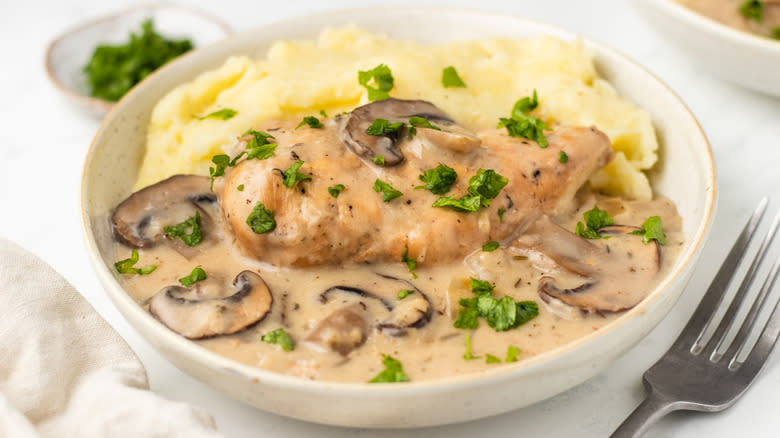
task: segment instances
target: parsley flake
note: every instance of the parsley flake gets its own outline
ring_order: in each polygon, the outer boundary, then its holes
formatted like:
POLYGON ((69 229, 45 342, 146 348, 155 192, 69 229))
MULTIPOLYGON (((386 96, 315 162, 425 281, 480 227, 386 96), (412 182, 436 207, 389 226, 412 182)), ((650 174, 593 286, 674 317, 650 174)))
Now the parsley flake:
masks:
POLYGON ((662 222, 660 216, 652 216, 646 219, 642 225, 642 229, 633 231, 631 234, 636 235, 643 235, 643 243, 647 244, 654 239, 661 245, 665 245, 666 241, 666 236, 663 230, 662 222))
POLYGON ((386 165, 385 164, 385 160, 384 156, 380 155, 376 155, 372 160, 375 164, 382 166, 386 165))
POLYGON ((433 207, 448 207, 455 211, 464 212, 478 212, 482 204, 482 200, 481 196, 464 196, 463 198, 457 199, 451 196, 446 197, 441 197, 432 204, 433 207))
POLYGON ((132 249, 130 258, 118 261, 114 264, 115 268, 119 273, 124 274, 131 274, 146 275, 151 273, 156 269, 156 265, 149 265, 142 268, 137 268, 133 266, 139 261, 139 254, 137 249, 132 249))
POLYGON ((423 174, 419 175, 420 180, 427 184, 415 187, 415 189, 428 189, 433 193, 439 195, 447 193, 455 182, 457 178, 457 174, 453 168, 441 163, 435 168, 426 170, 423 174))
POLYGON ((390 383, 407 382, 410 380, 403 370, 401 362, 389 355, 383 354, 383 364, 385 369, 367 383, 390 383))
POLYGON ((191 274, 177 280, 184 286, 189 288, 195 283, 199 281, 205 280, 207 277, 205 270, 200 267, 195 267, 191 272, 191 274))
POLYGON ((229 108, 225 108, 220 110, 215 111, 204 116, 192 116, 199 120, 204 120, 208 118, 220 119, 224 121, 224 120, 228 120, 232 118, 237 115, 237 111, 229 108))
POLYGON ((274 218, 274 211, 265 208, 262 202, 257 202, 257 203, 247 218, 246 222, 256 234, 261 234, 273 231, 276 227, 276 222, 274 218))
POLYGON ((413 116, 409 118, 409 124, 410 126, 408 135, 410 139, 416 135, 418 127, 436 130, 441 131, 441 128, 431 124, 429 120, 423 117, 417 116, 413 116))
POLYGON ((366 133, 376 136, 383 136, 396 133, 404 126, 403 122, 390 123, 387 119, 377 118, 372 123, 366 130, 366 133))
POLYGON ((448 88, 465 88, 466 86, 465 82, 461 79, 456 70, 454 66, 449 66, 444 68, 442 72, 442 83, 443 87, 448 88))
POLYGON ((325 110, 323 109, 322 108, 319 112, 319 113, 323 118, 327 118, 328 116, 325 110))
POLYGON ((417 263, 414 258, 409 257, 408 253, 409 253, 408 245, 405 245, 405 250, 401 258, 401 262, 406 264, 409 271, 415 279, 418 278, 417 274, 414 272, 416 268, 417 263))
POLYGON ((304 125, 308 125, 310 128, 319 129, 323 128, 324 126, 317 117, 313 116, 307 116, 303 118, 303 120, 296 126, 296 130, 304 125))
POLYGON ((503 223, 503 217, 506 212, 506 209, 498 209, 497 214, 498 214, 500 223, 503 223))
POLYGON ((394 87, 394 78, 390 69, 386 64, 379 64, 374 69, 358 72, 358 82, 361 86, 365 87, 368 93, 368 100, 371 101, 381 100, 389 98, 389 91, 394 87), (374 87, 368 83, 373 80, 374 87))
POLYGON ((229 156, 225 154, 219 154, 214 156, 213 156, 211 161, 215 164, 215 167, 209 167, 210 181, 210 186, 213 190, 213 182, 216 177, 220 177, 225 175, 225 169, 229 166, 231 161, 229 156))
POLYGON ((509 345, 507 349, 506 358, 505 357, 505 362, 517 362, 517 357, 521 352, 521 350, 513 345, 509 345))
POLYGON ((481 205, 484 207, 488 207, 490 203, 489 199, 493 199, 498 196, 499 192, 508 184, 508 179, 502 176, 491 169, 486 170, 480 168, 475 176, 471 177, 469 181, 468 193, 474 196, 481 195, 481 205))
POLYGON ((567 163, 569 159, 568 155, 563 151, 560 151, 559 154, 558 161, 561 163, 567 163))
POLYGON ((397 295, 398 300, 401 300, 405 298, 409 295, 414 293, 414 290, 408 289, 403 289, 398 292, 398 297, 397 295))
POLYGON ((494 251, 500 247, 499 243, 495 241, 490 241, 488 242, 482 246, 482 251, 486 252, 490 252, 494 251))
POLYGON ((181 239, 186 245, 191 247, 196 245, 202 241, 201 220, 199 211, 195 211, 195 215, 178 224, 171 226, 166 226, 163 228, 163 232, 170 237, 181 239), (188 234, 187 232, 188 228, 192 230, 188 234))
POLYGON ((476 297, 459 300, 461 307, 454 325, 456 328, 467 329, 477 328, 479 324, 478 317, 485 319, 489 326, 497 331, 504 331, 515 328, 529 321, 538 315, 538 304, 534 301, 526 301, 516 302, 509 296, 505 296, 500 299, 495 298, 491 293, 495 286, 485 281, 471 278, 471 288, 476 297))
POLYGON ((245 184, 241 184, 237 186, 237 190, 240 191, 244 191, 245 186, 243 185, 245 184))
POLYGON ((471 350, 471 341, 469 333, 465 334, 465 352, 463 356, 465 360, 471 360, 480 358, 482 356, 473 356, 471 350))
POLYGON ((486 354, 486 363, 501 363, 501 360, 497 357, 491 354, 486 354))
POLYGON ((759 23, 763 22, 763 2, 759 0, 747 0, 740 4, 738 10, 741 15, 745 18, 749 20, 753 20, 759 23))
POLYGON ((606 226, 613 225, 615 221, 606 210, 602 210, 595 206, 594 208, 582 214, 586 223, 578 222, 575 229, 575 234, 581 237, 592 239, 609 238, 601 235, 598 230, 606 226), (585 227, 587 224, 587 230, 585 227))
POLYGON ((292 340, 288 334, 281 328, 272 331, 261 336, 261 340, 267 343, 272 344, 276 344, 280 346, 284 351, 290 351, 294 350, 294 345, 292 340))
POLYGON ((389 202, 403 195, 403 193, 393 188, 392 185, 379 179, 376 179, 373 187, 374 191, 378 192, 382 192, 383 195, 382 198, 384 202, 389 202))
POLYGON ((525 97, 517 101, 514 106, 510 118, 500 118, 498 128, 505 127, 509 135, 513 137, 524 138, 535 141, 542 148, 546 148, 548 144, 547 140, 543 133, 547 126, 542 120, 527 114, 531 111, 538 107, 538 100, 536 90, 534 90, 532 97, 525 97))
POLYGON ((298 170, 305 162, 301 160, 298 160, 290 166, 287 170, 283 172, 284 178, 283 183, 285 187, 290 188, 294 188, 294 187, 298 181, 304 181, 313 179, 311 176, 298 172, 298 170))
MULTIPOLYGON (((247 152, 247 160, 254 159, 264 160, 269 158, 274 155, 277 144, 269 141, 269 139, 275 139, 272 135, 265 132, 249 129, 242 135, 252 135, 252 139, 248 141, 246 146, 247 152)), ((240 155, 233 160, 233 166, 240 155)))
POLYGON ((341 192, 341 191, 345 190, 345 186, 342 184, 336 184, 338 185, 331 186, 327 189, 329 193, 332 197, 337 198, 341 192))

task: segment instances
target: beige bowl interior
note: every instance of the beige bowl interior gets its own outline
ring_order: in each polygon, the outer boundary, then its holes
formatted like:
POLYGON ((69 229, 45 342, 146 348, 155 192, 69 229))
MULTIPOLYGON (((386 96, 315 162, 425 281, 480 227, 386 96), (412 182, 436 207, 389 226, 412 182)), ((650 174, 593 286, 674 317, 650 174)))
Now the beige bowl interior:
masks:
POLYGON ((465 421, 512 410, 552 396, 593 376, 639 341, 665 316, 682 292, 708 232, 715 201, 715 177, 710 146, 695 119, 673 92, 646 71, 616 52, 595 43, 584 41, 596 54, 597 69, 625 96, 650 112, 662 145, 662 161, 651 177, 656 192, 674 200, 683 218, 687 242, 673 271, 647 299, 605 328, 568 345, 511 366, 460 377, 398 385, 371 385, 307 381, 243 365, 211 352, 171 332, 155 320, 128 296, 113 270, 113 244, 108 216, 113 207, 130 193, 144 152, 145 131, 153 105, 173 87, 221 64, 231 54, 263 56, 273 41, 281 39, 312 39, 325 27, 355 24, 393 37, 431 43, 489 37, 526 37, 545 34, 571 41, 576 35, 560 29, 514 17, 460 10, 419 8, 341 11, 299 18, 248 31, 181 58, 148 78, 117 104, 98 131, 84 166, 82 197, 84 229, 96 270, 114 304, 140 334, 179 368, 210 385, 258 408, 304 420, 336 425, 370 427, 413 427, 465 421))

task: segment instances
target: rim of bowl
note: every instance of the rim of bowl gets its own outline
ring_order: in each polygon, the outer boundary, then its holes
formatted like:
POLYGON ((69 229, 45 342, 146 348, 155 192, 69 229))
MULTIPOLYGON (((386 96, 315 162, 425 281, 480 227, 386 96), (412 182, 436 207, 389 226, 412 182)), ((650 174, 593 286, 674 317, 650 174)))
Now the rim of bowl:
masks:
MULTIPOLYGON (((391 393, 400 397, 433 390, 443 391, 454 385, 471 387, 495 380, 509 378, 516 374, 527 373, 545 364, 548 360, 563 354, 621 327, 635 315, 644 313, 646 307, 664 293, 669 285, 679 277, 690 263, 696 259, 710 232, 717 195, 716 173, 711 146, 701 126, 689 108, 671 88, 646 68, 617 50, 564 28, 521 16, 503 14, 470 8, 426 6, 414 9, 420 13, 447 13, 479 15, 489 18, 512 19, 522 25, 532 25, 552 34, 556 37, 582 41, 599 53, 609 54, 638 69, 660 85, 690 117, 706 147, 708 168, 707 183, 709 188, 702 221, 691 238, 691 246, 681 254, 673 269, 642 302, 602 328, 566 344, 511 365, 460 375, 406 383, 402 385, 374 385, 367 383, 308 380, 244 364, 211 351, 167 329, 139 306, 124 289, 101 258, 90 226, 86 205, 86 175, 97 141, 108 122, 129 97, 143 90, 141 85, 165 70, 175 67, 182 58, 204 49, 197 49, 165 65, 151 74, 118 101, 101 123, 89 147, 82 172, 80 201, 83 231, 90 257, 103 286, 116 306, 115 299, 122 302, 133 315, 159 333, 158 340, 194 361, 203 363, 211 367, 238 374, 250 381, 282 388, 297 389, 312 392, 330 392, 336 390, 348 393, 374 394, 391 393)), ((233 34, 211 46, 218 45, 265 27, 297 25, 313 18, 325 18, 329 15, 391 12, 399 9, 386 7, 340 9, 282 19, 233 34)))
MULTIPOLYGON (((52 40, 47 46, 44 59, 44 66, 48 78, 60 92, 86 106, 100 109, 108 112, 120 102, 114 102, 80 93, 64 84, 53 72, 52 59, 52 54, 56 46, 65 39, 73 35, 97 24, 114 20, 125 14, 143 10, 169 10, 183 12, 197 16, 218 26, 225 34, 225 39, 235 33, 230 25, 222 19, 203 10, 194 7, 165 4, 142 4, 114 12, 107 15, 95 18, 70 28, 52 40)), ((197 46, 195 50, 201 49, 197 46)), ((135 85, 128 93, 133 90, 135 85)))
POLYGON ((670 16, 675 16, 702 30, 712 33, 722 38, 733 39, 742 44, 756 47, 765 50, 776 53, 780 56, 780 40, 775 41, 767 37, 760 36, 747 31, 731 27, 688 8, 681 4, 673 0, 641 0, 648 5, 654 5, 661 9, 670 16))

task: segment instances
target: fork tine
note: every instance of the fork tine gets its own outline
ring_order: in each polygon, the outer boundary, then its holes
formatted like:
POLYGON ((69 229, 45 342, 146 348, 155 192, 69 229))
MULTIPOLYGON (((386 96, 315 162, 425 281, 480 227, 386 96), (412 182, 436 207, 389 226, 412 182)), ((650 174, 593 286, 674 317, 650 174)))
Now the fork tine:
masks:
MULTIPOLYGON (((746 359, 742 362, 736 362, 737 369, 736 373, 743 382, 749 382, 745 386, 745 390, 764 366, 770 353, 773 349, 780 334, 780 300, 778 300, 756 343, 746 359)), ((778 271, 780 271, 780 258, 774 266, 772 272, 765 282, 770 290, 777 277, 778 271)), ((734 360, 739 357, 735 356, 734 360)))
POLYGON ((719 305, 736 268, 744 255, 745 251, 755 232, 759 223, 765 212, 769 199, 765 197, 759 204, 740 234, 697 308, 693 315, 675 342, 674 347, 688 349, 698 344, 710 323, 715 310, 719 305))
MULTIPOLYGON (((749 361, 753 361, 762 364, 772 349, 780 331, 780 298, 775 306, 772 314, 763 329, 761 336, 743 363, 737 360, 746 346, 745 341, 754 324, 755 315, 748 315, 754 317, 751 319, 746 319, 725 355, 727 357, 732 357, 729 366, 730 369, 737 369, 749 361)), ((770 291, 774 285, 780 272, 780 257, 778 257, 762 286, 756 301, 751 309, 751 314, 756 307, 756 314, 760 311, 770 291)), ((747 372, 759 372, 760 364, 756 370, 747 372)))
MULTIPOLYGON (((748 269, 742 281, 729 306, 715 332, 710 339, 718 341, 712 349, 710 357, 712 361, 717 362, 725 355, 722 352, 718 353, 727 338, 726 335, 735 323, 735 319, 741 307, 748 290, 752 284, 757 270, 764 260, 767 249, 771 244, 780 223, 780 212, 775 217, 766 236, 765 236, 748 269)), ((760 292, 754 300, 750 310, 740 330, 747 324, 746 332, 749 332, 752 322, 759 310, 759 306, 756 305, 760 299, 760 292)), ((709 343, 705 341, 701 348, 705 348, 705 345, 709 343)), ((732 340, 732 344, 736 342, 732 340)), ((764 292, 762 287, 761 291, 764 292)))

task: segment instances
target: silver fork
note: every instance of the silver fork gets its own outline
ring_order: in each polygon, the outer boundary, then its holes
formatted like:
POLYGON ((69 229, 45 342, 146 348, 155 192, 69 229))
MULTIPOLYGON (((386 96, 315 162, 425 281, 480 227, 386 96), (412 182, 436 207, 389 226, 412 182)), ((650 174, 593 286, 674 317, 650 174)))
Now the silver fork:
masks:
POLYGON ((714 412, 728 408, 745 392, 764 365, 780 333, 780 302, 776 304, 758 339, 744 360, 740 360, 753 327, 780 270, 780 257, 774 264, 754 300, 731 344, 726 344, 726 336, 733 324, 757 271, 778 228, 780 213, 776 216, 758 250, 721 321, 711 336, 707 336, 709 326, 717 322, 713 320, 731 280, 764 214, 768 201, 765 197, 761 202, 742 231, 691 318, 673 345, 642 377, 647 394, 646 398, 616 430, 611 436, 616 438, 641 436, 651 424, 672 411, 683 410, 714 412))

